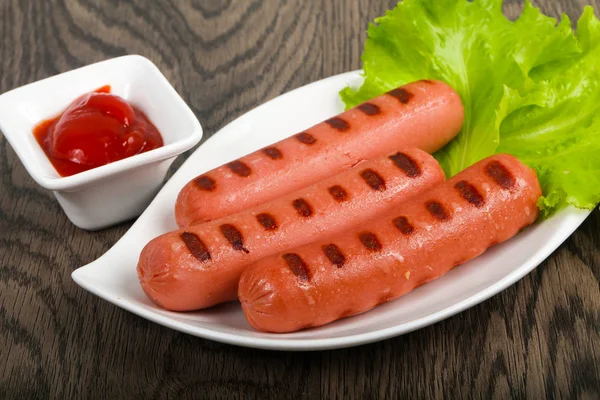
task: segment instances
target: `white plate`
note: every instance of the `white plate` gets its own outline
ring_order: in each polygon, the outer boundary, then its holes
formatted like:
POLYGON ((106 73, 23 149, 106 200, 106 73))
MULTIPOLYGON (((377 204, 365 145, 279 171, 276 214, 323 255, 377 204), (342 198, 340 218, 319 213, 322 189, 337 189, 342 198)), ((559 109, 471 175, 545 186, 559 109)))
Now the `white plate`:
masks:
POLYGON ((345 319, 322 327, 289 334, 267 334, 254 331, 246 321, 238 303, 231 303, 200 312, 174 313, 156 307, 143 293, 138 282, 136 266, 140 251, 147 242, 156 236, 176 228, 173 211, 177 193, 189 180, 202 173, 309 127, 342 111, 343 107, 337 92, 348 84, 357 84, 361 80, 359 72, 355 71, 331 77, 308 85, 281 96, 253 110, 226 126, 195 151, 167 183, 151 204, 130 229, 110 250, 97 260, 73 272, 72 276, 75 282, 87 290, 116 305, 157 323, 193 335, 221 342, 256 348, 284 350, 312 350, 340 348, 368 343, 403 334, 437 322, 485 300, 522 278, 553 252, 584 220, 591 212, 572 209, 565 210, 552 218, 529 228, 511 240, 495 247, 476 259, 453 270, 441 278, 417 289, 405 296, 361 315, 345 319))

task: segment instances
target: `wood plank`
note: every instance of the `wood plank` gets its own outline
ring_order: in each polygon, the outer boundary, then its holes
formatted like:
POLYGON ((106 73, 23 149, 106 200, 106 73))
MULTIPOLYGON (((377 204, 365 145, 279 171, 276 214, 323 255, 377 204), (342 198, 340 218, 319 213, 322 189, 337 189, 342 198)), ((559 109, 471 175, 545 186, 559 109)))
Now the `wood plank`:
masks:
MULTIPOLYGON (((0 136, 0 364, 0 398, 209 398, 213 399, 316 398, 340 399, 355 398, 598 398, 600 383, 600 251, 600 212, 596 211, 570 239, 533 273, 495 297, 454 317, 410 334, 357 348, 309 353, 280 353, 240 348, 199 339, 161 327, 106 303, 75 285, 69 273, 103 254, 128 230, 129 223, 91 234, 70 225, 51 193, 40 188, 29 176, 4 137, 0 136)), ((358 68, 368 23, 394 5, 394 0, 184 0, 180 1, 6 0, 0 2, 0 92, 99 60, 129 53, 142 54, 156 63, 202 121, 206 139, 231 120, 286 91, 331 75, 358 68)), ((555 17, 564 11, 575 20, 586 3, 600 9, 600 0, 539 0, 534 2, 555 17)), ((516 18, 523 1, 506 1, 505 12, 516 18)), ((185 157, 180 157, 171 170, 180 166, 185 157)))

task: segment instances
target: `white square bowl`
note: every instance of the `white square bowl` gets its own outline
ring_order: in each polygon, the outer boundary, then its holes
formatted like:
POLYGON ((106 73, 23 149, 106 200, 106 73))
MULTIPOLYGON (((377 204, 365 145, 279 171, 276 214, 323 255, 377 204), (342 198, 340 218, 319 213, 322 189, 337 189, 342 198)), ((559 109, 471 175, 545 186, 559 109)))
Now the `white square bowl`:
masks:
POLYGON ((138 216, 149 203, 161 187, 168 169, 177 156, 197 144, 202 136, 202 128, 194 114, 154 64, 147 59, 137 55, 129 55, 100 62, 29 84, 0 95, 0 128, 33 179, 44 188, 54 191, 56 197, 71 222, 82 229, 93 230, 100 229, 138 216), (54 168, 33 135, 35 125, 62 112, 78 97, 105 85, 111 85, 111 93, 120 96, 143 111, 157 128, 163 137, 164 146, 156 149, 67 177, 61 177, 54 168))

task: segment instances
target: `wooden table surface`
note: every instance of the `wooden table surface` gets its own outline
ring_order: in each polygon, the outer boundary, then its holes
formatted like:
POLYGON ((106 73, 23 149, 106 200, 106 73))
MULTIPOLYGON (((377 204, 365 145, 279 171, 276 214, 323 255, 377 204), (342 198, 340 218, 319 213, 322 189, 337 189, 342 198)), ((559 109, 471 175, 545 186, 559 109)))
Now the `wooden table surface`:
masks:
MULTIPOLYGON (((71 279, 70 272, 102 255, 129 229, 131 222, 90 234, 71 225, 50 192, 40 188, 30 177, 6 140, 0 135, 0 398, 47 398, 71 399, 170 398, 260 399, 265 398, 464 398, 471 394, 476 398, 598 398, 600 388, 600 214, 598 210, 545 262, 518 283, 485 302, 458 315, 413 333, 369 345, 341 350, 299 353, 260 351, 211 342, 167 329, 116 307, 79 288, 71 279)), ((0 92, 97 61, 130 53, 142 54, 155 62, 201 120, 206 139, 230 121, 273 97, 315 80, 358 68, 368 22, 394 5, 395 0, 185 0, 181 1, 1 0, 0 5, 0 92)), ((576 19, 587 2, 600 8, 600 0, 539 0, 535 3, 556 17, 563 11, 576 19)), ((507 1, 506 13, 514 17, 520 11, 520 1, 507 1)), ((172 171, 182 163, 184 155, 175 162, 172 171)))

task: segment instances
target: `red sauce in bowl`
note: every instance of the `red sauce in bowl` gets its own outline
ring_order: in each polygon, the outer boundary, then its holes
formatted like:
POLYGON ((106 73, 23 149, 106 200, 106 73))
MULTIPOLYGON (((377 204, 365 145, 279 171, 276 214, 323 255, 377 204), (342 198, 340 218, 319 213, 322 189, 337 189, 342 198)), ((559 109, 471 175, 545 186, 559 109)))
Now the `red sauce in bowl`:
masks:
POLYGON ((159 132, 142 111, 118 96, 110 94, 110 86, 104 86, 96 91, 80 96, 59 116, 41 122, 35 127, 33 132, 36 139, 60 176, 69 176, 163 146, 163 141, 159 132))

